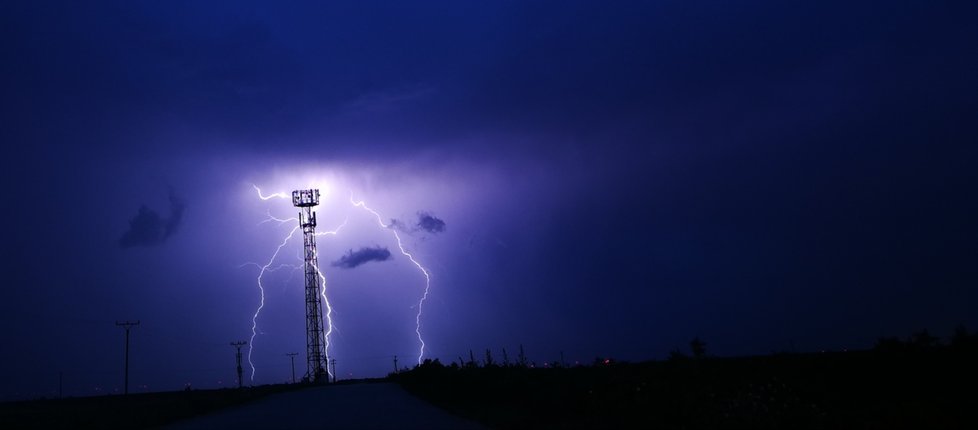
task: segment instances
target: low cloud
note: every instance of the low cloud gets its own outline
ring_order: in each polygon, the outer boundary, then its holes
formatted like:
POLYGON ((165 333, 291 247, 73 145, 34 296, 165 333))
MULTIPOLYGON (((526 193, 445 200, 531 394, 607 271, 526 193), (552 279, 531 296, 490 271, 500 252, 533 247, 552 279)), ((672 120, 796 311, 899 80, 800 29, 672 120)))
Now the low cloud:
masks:
POLYGON ((170 207, 169 216, 165 218, 155 211, 145 205, 141 205, 138 211, 129 221, 129 228, 119 239, 119 245, 125 249, 139 246, 148 247, 160 245, 177 232, 186 206, 171 190, 169 194, 170 207))
POLYGON ((426 231, 430 233, 440 233, 444 231, 446 227, 446 223, 442 220, 434 216, 427 212, 418 212, 419 219, 416 225, 418 229, 426 231))
POLYGON ((430 213, 425 211, 417 212, 418 221, 411 223, 396 219, 391 219, 389 227, 408 233, 414 233, 419 231, 423 231, 434 234, 440 233, 445 231, 446 227, 445 221, 436 217, 430 213))
POLYGON ((395 229, 405 232, 410 233, 413 231, 407 224, 400 220, 392 218, 388 224, 388 228, 395 229))
POLYGON ((351 269, 372 261, 376 261, 380 262, 390 260, 392 257, 390 252, 387 248, 379 247, 364 247, 356 251, 350 250, 338 260, 331 263, 332 267, 338 267, 347 269, 351 269))

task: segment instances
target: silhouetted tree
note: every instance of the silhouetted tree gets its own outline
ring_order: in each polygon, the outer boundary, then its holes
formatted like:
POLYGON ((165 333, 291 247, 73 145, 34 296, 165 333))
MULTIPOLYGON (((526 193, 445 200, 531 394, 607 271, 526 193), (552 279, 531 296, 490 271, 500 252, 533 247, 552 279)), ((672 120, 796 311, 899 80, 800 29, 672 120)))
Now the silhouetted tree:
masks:
POLYGON ((466 363, 466 367, 473 368, 477 367, 477 363, 475 359, 474 358, 474 354, 472 350, 470 350, 470 358, 468 362, 466 363))
POLYGON ((970 335, 965 325, 959 323, 955 328, 951 338, 951 344, 953 345, 962 343, 967 341, 970 335))
POLYGON ((880 337, 877 341, 873 349, 879 352, 885 352, 890 353, 902 351, 906 349, 906 344, 898 338, 894 337, 880 337))
POLYGON ((518 361, 520 366, 522 367, 526 367, 527 365, 527 361, 523 346, 524 345, 520 344, 520 349, 518 357, 518 361))
POLYGON ((950 345, 956 350, 964 350, 973 351, 978 350, 978 333, 970 333, 963 324, 959 324, 952 335, 950 345))
POLYGON ((507 352, 505 348, 502 348, 503 364, 504 367, 508 367, 511 365, 510 364, 507 352))
POLYGON ((492 357, 491 351, 488 347, 485 351, 484 367, 495 367, 495 363, 492 357))
POLYGON ((927 349, 939 346, 939 338, 931 335, 927 329, 924 329, 919 332, 915 333, 911 336, 910 341, 911 346, 921 349, 927 349))
POLYGON ((678 349, 674 349, 669 353, 668 360, 672 361, 676 361, 683 360, 688 358, 682 351, 678 349))
POLYGON ((706 355, 706 343, 699 338, 695 336, 690 342, 690 347, 694 358, 704 358, 706 355))
POLYGON ((416 367, 423 369, 442 369, 445 367, 438 358, 432 359, 426 357, 421 364, 416 367))

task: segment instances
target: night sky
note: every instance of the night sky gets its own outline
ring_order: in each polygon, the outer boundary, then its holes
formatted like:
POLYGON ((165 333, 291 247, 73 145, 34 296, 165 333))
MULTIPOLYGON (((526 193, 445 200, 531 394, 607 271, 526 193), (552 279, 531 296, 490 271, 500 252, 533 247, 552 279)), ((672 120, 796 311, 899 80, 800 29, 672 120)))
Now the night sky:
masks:
MULTIPOLYGON (((141 320, 132 333, 130 390, 134 392, 234 386, 234 340, 250 340, 253 315, 260 299, 256 277, 291 230, 297 211, 287 199, 260 200, 255 184, 267 195, 316 185, 324 193, 317 211, 320 231, 343 226, 338 234, 317 237, 335 324, 330 350, 340 378, 384 376, 395 354, 405 367, 417 362, 416 312, 425 277, 397 247, 393 232, 432 275, 421 321, 427 356, 447 362, 505 348, 512 359, 522 343, 530 360, 591 363, 597 356, 632 361, 661 358, 699 336, 711 354, 723 356, 870 347, 881 336, 904 336, 924 328, 946 337, 958 323, 978 329, 978 3, 967 1, 697 1, 290 2, 287 6, 241 1, 218 4, 194 1, 4 2, 0 6, 3 214, 2 399, 56 396, 61 371, 67 396, 122 392, 123 335, 116 320, 141 320), (350 202, 351 196, 377 211, 389 228, 350 202)), ((301 237, 293 237, 263 277, 265 300, 253 345, 254 385, 289 380, 289 352, 297 352, 297 374, 305 372, 302 275, 287 265, 301 263, 301 237)))

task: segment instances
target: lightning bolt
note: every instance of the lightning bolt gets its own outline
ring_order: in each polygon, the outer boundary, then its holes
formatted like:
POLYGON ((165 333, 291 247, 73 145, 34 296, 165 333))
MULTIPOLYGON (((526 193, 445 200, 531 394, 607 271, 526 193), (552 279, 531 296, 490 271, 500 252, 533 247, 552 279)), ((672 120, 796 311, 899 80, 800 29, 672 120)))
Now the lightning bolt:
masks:
POLYGON ((255 189, 258 194, 259 198, 264 201, 269 200, 273 198, 278 198, 287 199, 288 195, 283 192, 274 193, 266 196, 262 192, 260 188, 256 184, 252 184, 253 188, 255 189))
MULTIPOLYGON (((263 277, 266 272, 271 272, 283 266, 281 265, 276 268, 270 268, 273 263, 282 249, 291 239, 300 227, 295 226, 276 249, 271 257, 266 264, 260 267, 257 283, 260 294, 260 301, 252 319, 252 334, 248 344, 248 360, 251 371, 250 379, 253 383, 256 370, 252 358, 254 346, 254 340, 257 335, 257 320, 264 306, 265 298, 265 290, 262 281, 263 277)), ((266 201, 275 198, 287 198, 286 194, 281 192, 265 196, 257 185, 252 184, 260 199, 266 201)), ((272 221, 278 222, 280 225, 293 220, 297 221, 297 218, 284 219, 276 218, 268 211, 268 218, 257 225, 272 221)), ((256 263, 249 263, 256 265, 256 263)))
POLYGON ((411 253, 406 250, 398 233, 391 225, 385 224, 380 214, 374 210, 366 206, 364 201, 355 201, 351 192, 350 202, 353 206, 362 208, 375 216, 380 227, 391 231, 395 238, 400 252, 410 260, 422 273, 425 279, 425 285, 424 292, 418 303, 417 307, 418 311, 416 315, 416 333, 420 344, 420 348, 418 358, 418 364, 421 364, 424 355, 425 345, 421 332, 421 318, 423 305, 429 295, 430 287, 430 272, 418 262, 411 253))
MULTIPOLYGON (((282 263, 274 267, 268 267, 266 270, 267 273, 274 272, 280 270, 284 268, 290 268, 293 272, 298 271, 302 269, 302 267, 294 264, 282 263)), ((260 270, 265 266, 257 263, 252 262, 248 262, 238 266, 239 269, 245 267, 252 266, 260 270)))
MULTIPOLYGON (((265 299, 265 289, 263 283, 263 277, 265 273, 272 272, 283 267, 296 267, 288 264, 281 264, 275 267, 271 267, 281 251, 289 242, 301 227, 297 225, 289 233, 278 246, 272 256, 264 266, 256 263, 246 263, 246 265, 253 265, 260 268, 257 283, 260 293, 260 303, 253 316, 252 334, 249 344, 248 361, 251 368, 251 380, 254 381, 256 369, 252 360, 252 355, 254 347, 254 340, 257 335, 257 320, 263 308, 265 299)), ((326 293, 326 277, 317 263, 314 267, 321 279, 320 294, 326 306, 326 322, 327 326, 322 340, 325 346, 326 369, 329 376, 333 376, 329 367, 329 358, 330 336, 334 327, 332 316, 332 308, 326 293)), ((298 222, 298 218, 277 218, 268 211, 266 219, 257 224, 261 225, 270 222, 275 222, 281 225, 290 222, 298 222)), ((276 193, 265 196, 257 185, 252 185, 261 200, 265 201, 275 198, 289 198, 285 193, 276 193)), ((342 228, 347 225, 348 219, 339 226, 333 230, 314 233, 315 236, 337 235, 342 228)), ((317 249, 316 261, 318 262, 318 251, 317 249)))
MULTIPOLYGON (((351 191, 350 202, 354 207, 358 207, 372 214, 376 219, 379 226, 392 232, 402 255, 408 258, 423 275, 425 279, 424 291, 417 304, 416 325, 415 331, 420 345, 418 357, 418 364, 422 363, 426 346, 421 331, 421 319, 423 311, 423 306, 429 295, 431 277, 429 271, 406 249, 400 236, 392 224, 385 224, 382 217, 378 212, 367 206, 364 201, 355 201, 351 191)), ((252 335, 249 344, 248 361, 251 368, 251 380, 254 381, 256 369, 252 360, 252 355, 254 347, 254 340, 258 333, 257 320, 264 306, 265 296, 265 289, 263 283, 264 274, 290 265, 281 264, 276 267, 272 267, 280 252, 289 242, 301 227, 296 225, 282 241, 266 264, 261 266, 255 263, 249 263, 261 268, 257 280, 261 298, 259 305, 252 318, 252 335)), ((325 275, 319 266, 317 249, 315 269, 321 279, 320 294, 326 307, 325 317, 326 321, 326 330, 322 339, 325 346, 326 369, 329 376, 333 377, 329 364, 330 337, 334 328, 332 317, 333 310, 327 295, 327 283, 325 275)), ((288 199, 287 195, 283 192, 265 195, 257 185, 252 184, 260 199, 266 201, 275 198, 288 199)), ((277 218, 268 211, 268 217, 257 225, 273 222, 283 225, 289 222, 297 222, 299 218, 277 218)), ((315 236, 336 235, 347 223, 349 218, 334 230, 314 233, 315 236)))
MULTIPOLYGON (((320 277, 321 285, 320 294, 326 306, 326 313, 327 329, 323 336, 323 342, 325 346, 324 351, 325 351, 326 369, 327 373, 330 378, 334 376, 330 370, 329 361, 330 336, 333 330, 334 325, 331 316, 333 310, 326 294, 326 279, 325 275, 320 269, 318 263, 318 247, 315 255, 317 264, 314 267, 320 277)), ((331 231, 319 232, 314 234, 314 236, 320 236, 331 235, 336 236, 341 229, 347 224, 348 220, 347 218, 340 226, 331 231)))
POLYGON ((257 224, 259 226, 269 222, 276 222, 280 225, 290 222, 294 221, 298 221, 298 218, 293 217, 291 218, 278 218, 272 215, 270 211, 267 211, 267 218, 257 224))
POLYGON ((248 361, 251 368, 251 380, 253 383, 256 370, 252 360, 252 355, 254 347, 254 340, 257 334, 257 319, 264 305, 265 300, 264 287, 262 283, 262 279, 265 273, 268 272, 270 267, 273 263, 282 249, 300 228, 300 226, 295 226, 276 249, 272 256, 265 265, 261 267, 257 280, 257 284, 260 292, 260 303, 253 316, 252 334, 248 346, 248 361))

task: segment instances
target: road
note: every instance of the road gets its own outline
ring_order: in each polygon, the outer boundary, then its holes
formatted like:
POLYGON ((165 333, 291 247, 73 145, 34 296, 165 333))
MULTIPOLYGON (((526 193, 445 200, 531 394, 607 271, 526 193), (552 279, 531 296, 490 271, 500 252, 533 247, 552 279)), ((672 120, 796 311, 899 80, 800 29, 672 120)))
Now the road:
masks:
POLYGON ((247 404, 178 422, 163 428, 175 430, 208 429, 333 429, 486 429, 482 425, 450 414, 415 397, 394 383, 364 383, 365 384, 327 386, 271 395, 247 404))

